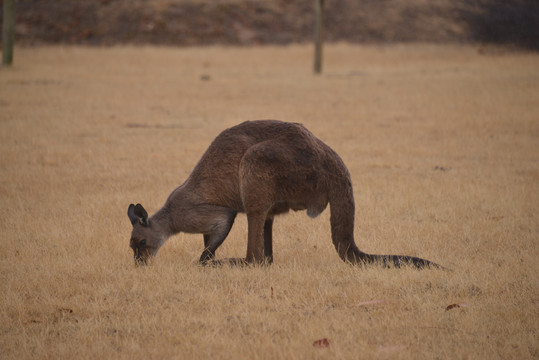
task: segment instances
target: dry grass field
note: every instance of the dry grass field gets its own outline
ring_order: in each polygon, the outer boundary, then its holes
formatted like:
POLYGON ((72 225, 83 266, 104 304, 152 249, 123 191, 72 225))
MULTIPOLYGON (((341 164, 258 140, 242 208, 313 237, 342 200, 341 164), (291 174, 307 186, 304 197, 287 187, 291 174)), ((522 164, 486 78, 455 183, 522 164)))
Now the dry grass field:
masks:
MULTIPOLYGON (((306 46, 248 48, 42 47, 16 49, 14 67, 0 69, 0 353, 3 359, 81 358, 348 359, 398 358, 407 359, 539 359, 539 55, 482 50, 472 47, 412 45, 400 46, 354 46, 339 44, 325 47, 325 74, 314 77, 311 68, 312 47, 306 46), (129 203, 141 202, 151 214, 162 205, 170 192, 184 181, 212 139, 223 129, 245 120, 266 118, 301 122, 339 153, 351 171, 356 201, 356 243, 365 252, 417 255, 449 267, 452 271, 352 267, 340 261, 331 243, 328 210, 314 221, 301 212, 280 217, 275 220, 275 263, 268 267, 202 267, 197 264, 203 245, 202 236, 182 234, 169 239, 152 266, 136 268, 128 245, 131 226, 126 214, 129 203)), ((246 219, 240 214, 227 240, 217 252, 218 258, 244 256, 246 248, 246 219)))

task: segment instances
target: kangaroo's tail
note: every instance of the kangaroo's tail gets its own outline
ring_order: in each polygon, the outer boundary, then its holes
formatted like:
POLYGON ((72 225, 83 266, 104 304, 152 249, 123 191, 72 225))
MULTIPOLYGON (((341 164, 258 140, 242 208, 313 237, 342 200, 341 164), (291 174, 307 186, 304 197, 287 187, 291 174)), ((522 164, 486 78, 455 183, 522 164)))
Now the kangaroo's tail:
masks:
POLYGON ((336 161, 332 163, 333 167, 331 170, 336 176, 332 179, 336 182, 332 186, 329 193, 331 233, 333 243, 339 255, 343 261, 355 264, 376 264, 388 267, 399 267, 407 265, 414 266, 419 269, 428 268, 433 268, 444 269, 442 266, 425 259, 410 256, 400 255, 382 255, 368 254, 361 251, 356 245, 354 241, 354 223, 355 207, 354 203, 352 185, 348 171, 340 158, 335 154, 336 161))
POLYGON ((402 266, 414 266, 419 269, 430 268, 441 269, 445 269, 445 268, 431 261, 424 259, 416 257, 403 255, 385 255, 365 254, 366 256, 362 261, 363 263, 368 264, 379 264, 385 267, 394 267, 398 268, 402 266))
POLYGON ((364 253, 357 246, 354 241, 354 203, 351 184, 349 181, 338 188, 342 190, 335 193, 330 197, 330 206, 331 214, 330 219, 333 244, 342 260, 353 264, 378 265, 389 267, 414 266, 419 269, 430 268, 445 269, 445 268, 433 262, 421 258, 403 255, 380 255, 364 253))
POLYGON ((386 255, 370 254, 362 252, 354 243, 349 243, 346 249, 338 249, 338 253, 344 261, 352 264, 365 265, 379 265, 387 268, 392 267, 399 268, 403 266, 412 266, 418 269, 426 269, 430 268, 448 270, 440 265, 428 260, 416 257, 404 255, 386 255))

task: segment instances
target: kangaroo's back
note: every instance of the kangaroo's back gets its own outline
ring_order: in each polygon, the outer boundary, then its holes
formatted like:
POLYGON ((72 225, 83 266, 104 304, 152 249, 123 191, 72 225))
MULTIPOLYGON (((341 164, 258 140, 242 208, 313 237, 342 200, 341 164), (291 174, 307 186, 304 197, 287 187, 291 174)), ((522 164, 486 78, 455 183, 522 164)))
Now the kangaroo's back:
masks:
POLYGON ((291 177, 299 171, 310 170, 306 180, 301 184, 289 184, 303 187, 308 185, 315 177, 318 183, 327 184, 328 180, 319 178, 325 174, 332 177, 349 176, 346 168, 336 153, 316 137, 301 124, 269 120, 258 120, 245 122, 225 130, 216 137, 195 167, 185 185, 209 202, 233 208, 239 211, 244 211, 240 188, 240 165, 247 152, 255 147, 263 149, 269 162, 272 156, 276 158, 290 158, 290 166, 281 166, 275 169, 284 177, 291 177))

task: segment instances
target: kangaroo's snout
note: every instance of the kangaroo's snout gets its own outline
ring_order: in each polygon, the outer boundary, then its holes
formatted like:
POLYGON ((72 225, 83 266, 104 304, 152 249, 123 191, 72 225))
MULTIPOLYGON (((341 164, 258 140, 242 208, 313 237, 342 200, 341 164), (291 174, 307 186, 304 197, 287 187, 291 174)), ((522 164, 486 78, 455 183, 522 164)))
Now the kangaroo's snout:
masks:
POLYGON ((151 260, 154 254, 151 254, 149 250, 147 249, 143 249, 135 247, 134 249, 133 247, 135 265, 140 266, 150 265, 151 260))
POLYGON ((144 266, 149 265, 149 262, 141 257, 134 256, 135 264, 137 266, 144 266))

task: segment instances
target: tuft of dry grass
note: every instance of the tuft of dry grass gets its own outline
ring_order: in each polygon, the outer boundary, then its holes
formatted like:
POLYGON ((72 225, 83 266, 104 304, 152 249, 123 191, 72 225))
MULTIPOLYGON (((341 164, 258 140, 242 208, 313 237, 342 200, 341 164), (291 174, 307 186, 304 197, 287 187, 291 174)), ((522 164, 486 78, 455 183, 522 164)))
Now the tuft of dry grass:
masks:
MULTIPOLYGON (((224 359, 421 358, 539 358, 538 336, 539 130, 539 56, 525 53, 500 53, 484 56, 471 47, 417 45, 369 47, 339 44, 327 46, 325 75, 311 75, 311 49, 307 46, 249 48, 57 47, 18 48, 15 67, 0 70, 0 234, 0 346, 3 358, 220 358, 224 359), (210 142, 220 131, 246 119, 274 118, 302 123, 341 154, 352 175, 356 201, 356 243, 366 252, 418 255, 454 269, 450 272, 352 267, 341 262, 331 244, 328 212, 313 221, 300 212, 275 219, 275 263, 268 267, 199 267, 196 262, 202 250, 202 236, 181 234, 168 241, 151 267, 135 268, 128 244, 131 227, 126 215, 128 203, 140 202, 153 213, 186 177, 210 142)), ((217 257, 242 257, 246 247, 246 220, 241 215, 217 257)))

